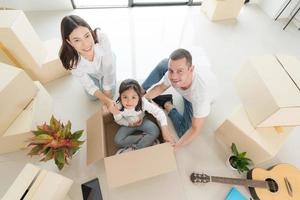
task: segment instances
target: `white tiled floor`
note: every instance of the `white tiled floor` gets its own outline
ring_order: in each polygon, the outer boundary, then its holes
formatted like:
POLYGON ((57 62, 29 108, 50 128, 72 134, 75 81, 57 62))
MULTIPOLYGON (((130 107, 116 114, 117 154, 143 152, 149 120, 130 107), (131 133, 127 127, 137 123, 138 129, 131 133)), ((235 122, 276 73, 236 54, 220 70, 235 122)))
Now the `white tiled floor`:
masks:
MULTIPOLYGON (((79 10, 71 12, 31 12, 26 14, 40 37, 44 40, 60 36, 59 29, 60 19, 67 14, 78 14, 88 21, 92 27, 100 27, 107 33, 110 38, 114 52, 117 56, 117 76, 119 81, 130 77, 139 80, 143 80, 159 60, 168 56, 171 51, 178 47, 200 47, 204 49, 218 78, 220 85, 220 94, 213 106, 213 110, 198 138, 190 145, 176 153, 179 173, 169 174, 148 180, 142 184, 137 184, 115 191, 108 192, 105 179, 103 163, 99 162, 90 166, 85 165, 85 155, 86 147, 83 147, 72 161, 71 165, 62 170, 62 174, 75 180, 70 193, 71 199, 81 199, 80 183, 99 175, 105 199, 130 199, 141 194, 146 194, 142 199, 182 199, 195 200, 199 199, 212 200, 220 200, 224 198, 230 187, 226 185, 212 184, 195 186, 189 180, 189 173, 194 172, 206 172, 212 175, 229 176, 234 177, 239 175, 231 171, 224 165, 226 155, 221 145, 215 140, 213 132, 240 103, 234 88, 233 79, 239 67, 251 57, 267 54, 281 53, 293 55, 300 59, 300 41, 299 32, 291 23, 285 31, 281 30, 286 21, 275 21, 264 14, 255 4, 250 4, 244 7, 237 21, 229 21, 216 23, 210 22, 198 7, 156 7, 123 9, 79 10), (168 184, 174 182, 178 182, 181 184, 168 184), (145 191, 151 191, 149 196, 145 191)), ((79 83, 71 75, 47 84, 46 88, 53 97, 55 109, 54 114, 63 121, 72 120, 74 130, 85 128, 85 120, 100 107, 97 102, 90 102, 86 97, 79 83)), ((0 196, 2 196, 27 161, 32 162, 48 169, 58 171, 53 163, 39 163, 37 158, 28 158, 23 151, 9 154, 0 155, 0 196)), ((300 168, 300 153, 297 149, 300 137, 299 127, 290 135, 275 159, 261 166, 269 166, 273 163, 282 162, 288 162, 300 168)), ((249 195, 245 188, 238 187, 245 195, 249 195)))

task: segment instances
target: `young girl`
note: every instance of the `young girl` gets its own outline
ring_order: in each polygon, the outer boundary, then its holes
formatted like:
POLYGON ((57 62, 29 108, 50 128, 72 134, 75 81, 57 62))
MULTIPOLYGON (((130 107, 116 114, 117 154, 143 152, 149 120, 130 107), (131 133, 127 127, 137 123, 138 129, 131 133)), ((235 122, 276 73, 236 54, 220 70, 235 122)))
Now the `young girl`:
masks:
POLYGON ((117 105, 119 109, 118 113, 113 115, 116 122, 121 125, 115 137, 115 143, 120 147, 124 149, 129 148, 136 149, 140 149, 152 145, 155 140, 159 135, 160 131, 156 124, 150 120, 144 117, 146 111, 151 114, 157 119, 160 124, 162 132, 164 138, 168 138, 172 137, 169 131, 167 124, 167 119, 163 111, 157 106, 151 103, 143 97, 143 92, 141 87, 138 82, 132 79, 127 79, 122 82, 119 89, 119 97, 117 101, 117 105), (143 134, 133 134, 140 130, 143 134))
POLYGON ((72 75, 76 77, 84 87, 87 94, 92 101, 98 99, 107 106, 110 112, 117 111, 115 104, 112 99, 113 91, 115 87, 116 78, 115 61, 113 54, 111 50, 110 43, 106 35, 98 28, 93 31, 86 21, 75 15, 70 15, 63 18, 61 22, 61 29, 62 45, 59 53, 60 59, 63 65, 67 70, 71 70, 72 75))

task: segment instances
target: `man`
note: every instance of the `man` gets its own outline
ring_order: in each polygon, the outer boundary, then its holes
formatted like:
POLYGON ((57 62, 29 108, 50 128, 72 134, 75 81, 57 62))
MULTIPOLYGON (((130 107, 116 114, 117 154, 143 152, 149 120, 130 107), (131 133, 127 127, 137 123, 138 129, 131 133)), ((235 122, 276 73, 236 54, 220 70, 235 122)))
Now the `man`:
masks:
MULTIPOLYGON (((192 57, 188 50, 182 49, 177 49, 170 55, 169 59, 162 60, 150 74, 142 85, 145 90, 148 90, 145 96, 148 99, 152 99, 167 111, 168 115, 173 123, 175 129, 180 139, 174 146, 175 150, 191 142, 199 133, 204 123, 204 121, 210 112, 210 107, 215 93, 214 89, 216 82, 214 75, 208 70, 201 67, 201 63, 198 63, 199 67, 192 64, 192 57), (172 102, 172 95, 160 95, 170 87, 172 87, 183 97, 184 107, 184 111, 181 115, 174 106, 172 102), (157 85, 151 86, 156 83, 157 85)), ((174 140, 171 135, 167 136, 163 135, 164 139, 174 144, 174 140)))

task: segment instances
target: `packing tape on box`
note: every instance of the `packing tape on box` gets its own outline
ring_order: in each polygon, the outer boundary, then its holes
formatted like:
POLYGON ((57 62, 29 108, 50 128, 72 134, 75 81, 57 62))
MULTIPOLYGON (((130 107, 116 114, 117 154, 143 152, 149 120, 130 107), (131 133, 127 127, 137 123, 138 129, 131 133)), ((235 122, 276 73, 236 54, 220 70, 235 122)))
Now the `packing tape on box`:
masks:
POLYGON ((17 60, 7 48, 0 42, 0 48, 10 60, 11 61, 13 62, 15 66, 21 68, 21 65, 17 60))
POLYGON ((284 133, 284 130, 282 126, 275 126, 274 128, 278 134, 284 133))

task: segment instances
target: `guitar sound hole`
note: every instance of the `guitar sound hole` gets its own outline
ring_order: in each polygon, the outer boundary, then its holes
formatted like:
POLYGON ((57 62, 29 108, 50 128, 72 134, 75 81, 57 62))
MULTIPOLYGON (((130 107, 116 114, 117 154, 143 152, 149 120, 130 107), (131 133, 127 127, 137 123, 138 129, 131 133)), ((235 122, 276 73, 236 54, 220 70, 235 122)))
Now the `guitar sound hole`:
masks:
POLYGON ((278 191, 278 185, 273 179, 269 178, 265 180, 268 184, 268 185, 270 192, 273 192, 274 193, 278 191))

